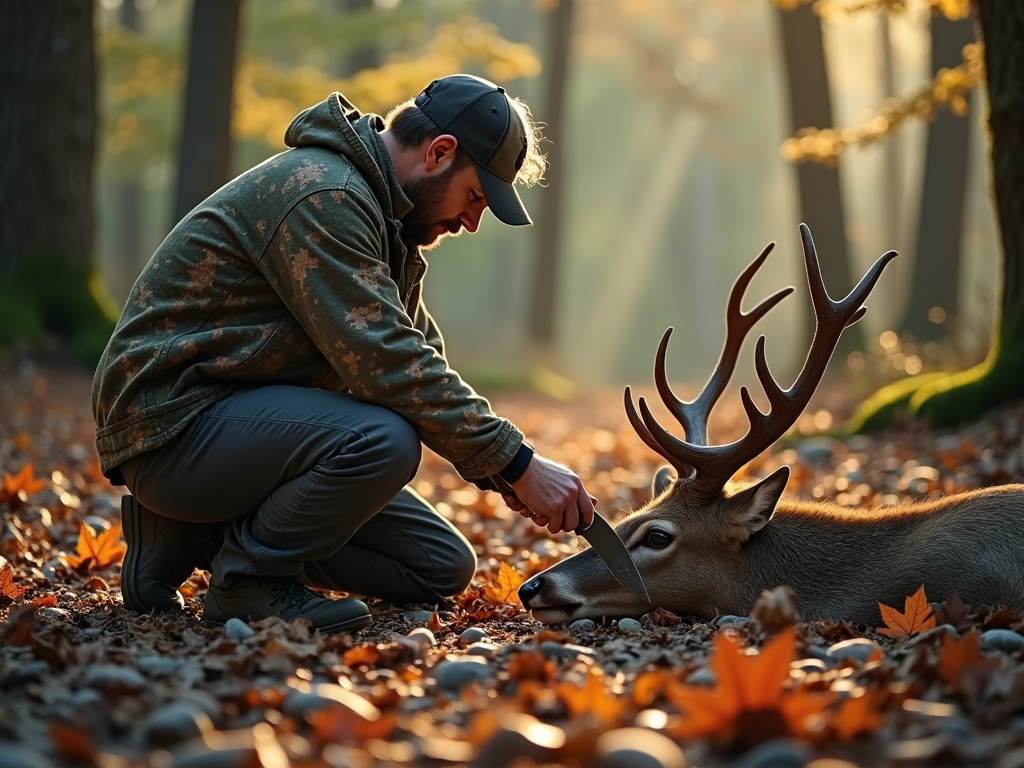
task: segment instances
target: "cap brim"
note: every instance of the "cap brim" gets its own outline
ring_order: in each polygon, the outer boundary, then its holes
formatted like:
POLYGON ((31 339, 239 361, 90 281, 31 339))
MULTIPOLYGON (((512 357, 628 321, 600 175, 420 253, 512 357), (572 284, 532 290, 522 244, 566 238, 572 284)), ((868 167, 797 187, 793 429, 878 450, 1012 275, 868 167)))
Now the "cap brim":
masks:
POLYGON ((477 163, 477 169, 481 187, 489 207, 497 219, 508 225, 517 226, 533 225, 532 220, 525 209, 514 185, 503 180, 477 163))

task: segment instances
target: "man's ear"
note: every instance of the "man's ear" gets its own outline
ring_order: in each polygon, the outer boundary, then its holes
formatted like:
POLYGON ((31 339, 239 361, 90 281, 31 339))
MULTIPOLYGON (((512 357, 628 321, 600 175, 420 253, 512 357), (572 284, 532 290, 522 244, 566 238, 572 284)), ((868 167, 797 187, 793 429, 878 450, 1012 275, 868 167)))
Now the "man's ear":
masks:
POLYGON ((741 544, 768 523, 772 516, 790 477, 790 467, 783 466, 759 482, 726 499, 725 513, 727 520, 727 527, 741 544))
POLYGON ((458 146, 458 141, 454 136, 447 134, 442 134, 431 141, 427 147, 424 159, 424 171, 429 173, 444 169, 455 157, 455 151, 458 146))

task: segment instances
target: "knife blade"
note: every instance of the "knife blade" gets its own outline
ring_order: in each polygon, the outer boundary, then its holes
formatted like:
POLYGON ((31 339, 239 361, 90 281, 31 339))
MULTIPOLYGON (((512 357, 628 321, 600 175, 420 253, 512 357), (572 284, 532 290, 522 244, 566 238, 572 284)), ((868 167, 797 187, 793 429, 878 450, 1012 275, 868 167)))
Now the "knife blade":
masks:
MULTIPOLYGON (((607 520, 595 509, 593 521, 589 527, 579 526, 573 532, 586 539, 616 580, 629 591, 647 602, 652 602, 641 575, 625 544, 607 520)), ((488 479, 496 491, 505 495, 515 496, 514 489, 499 475, 491 475, 488 479)))

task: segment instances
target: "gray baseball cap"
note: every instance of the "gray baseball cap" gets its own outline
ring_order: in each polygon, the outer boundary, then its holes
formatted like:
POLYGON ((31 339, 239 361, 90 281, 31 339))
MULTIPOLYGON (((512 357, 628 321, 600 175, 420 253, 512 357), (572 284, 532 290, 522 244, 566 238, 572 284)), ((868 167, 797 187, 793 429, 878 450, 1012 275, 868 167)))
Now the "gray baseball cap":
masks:
POLYGON ((457 74, 435 80, 416 97, 415 104, 446 134, 452 135, 476 163, 481 186, 490 208, 499 221, 515 226, 528 225, 532 222, 514 186, 516 176, 526 156, 528 145, 525 127, 520 117, 503 88, 481 78, 464 74, 457 74))

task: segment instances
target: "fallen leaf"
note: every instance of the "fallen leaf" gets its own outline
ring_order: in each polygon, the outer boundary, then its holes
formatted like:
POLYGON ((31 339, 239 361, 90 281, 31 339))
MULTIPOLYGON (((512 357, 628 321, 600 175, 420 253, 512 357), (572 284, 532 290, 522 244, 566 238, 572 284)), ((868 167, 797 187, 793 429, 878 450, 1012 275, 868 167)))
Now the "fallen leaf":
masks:
POLYGON ((997 659, 982 656, 980 650, 980 634, 976 629, 972 629, 959 640, 955 639, 950 632, 942 636, 942 646, 939 662, 939 672, 943 680, 955 691, 964 691, 965 678, 978 672, 993 671, 1000 666, 997 659))
POLYGON ((881 723, 881 715, 880 708, 886 697, 885 691, 860 689, 856 695, 852 694, 842 701, 832 721, 832 727, 837 738, 846 740, 860 734, 871 733, 878 729, 881 723))
POLYGON ((525 578, 505 562, 502 560, 495 584, 485 584, 482 591, 483 596, 492 603, 499 605, 506 603, 520 603, 517 592, 519 587, 524 583, 525 578))
POLYGON ((934 627, 936 623, 932 608, 928 603, 923 584, 914 595, 906 598, 904 613, 878 602, 882 617, 887 626, 876 630, 881 634, 901 640, 905 640, 915 635, 934 627))
POLYGON ((73 724, 56 721, 50 721, 49 726, 50 738, 60 756, 69 761, 91 765, 95 765, 95 749, 93 739, 89 732, 73 724))
POLYGON ((13 570, 9 563, 5 563, 0 570, 0 604, 18 599, 26 593, 30 589, 27 587, 20 586, 15 583, 13 570))
POLYGON ((936 620, 938 624, 949 624, 955 627, 959 627, 969 620, 971 608, 964 603, 956 591, 953 591, 946 600, 939 611, 936 615, 936 620))
POLYGON ((80 531, 77 547, 78 556, 66 554, 65 558, 70 566, 76 570, 91 570, 95 568, 101 568, 111 564, 120 564, 126 551, 126 546, 121 543, 121 525, 115 524, 110 529, 96 536, 92 528, 83 522, 80 527, 80 531))
POLYGON ((0 503, 16 498, 23 492, 26 497, 44 489, 46 485, 45 480, 35 478, 32 463, 27 463, 16 475, 5 474, 0 492, 0 503))
POLYGON ((383 712, 372 718, 367 718, 347 706, 330 704, 309 717, 316 739, 320 743, 343 742, 352 740, 362 742, 368 739, 387 739, 396 727, 398 720, 398 711, 394 709, 383 712))
POLYGON ((630 702, 627 698, 616 695, 610 688, 601 669, 595 666, 588 669, 584 684, 580 686, 566 682, 556 684, 554 688, 557 696, 565 706, 571 718, 588 718, 595 727, 613 727, 621 722, 623 713, 630 702))
POLYGON ((56 606, 58 603, 58 599, 56 595, 45 595, 47 596, 42 596, 31 601, 31 605, 37 608, 52 607, 56 606))

